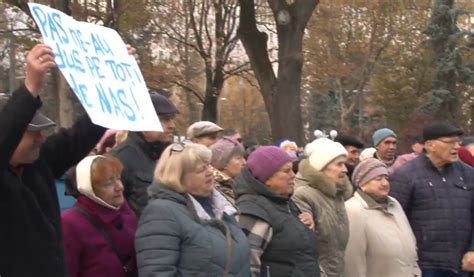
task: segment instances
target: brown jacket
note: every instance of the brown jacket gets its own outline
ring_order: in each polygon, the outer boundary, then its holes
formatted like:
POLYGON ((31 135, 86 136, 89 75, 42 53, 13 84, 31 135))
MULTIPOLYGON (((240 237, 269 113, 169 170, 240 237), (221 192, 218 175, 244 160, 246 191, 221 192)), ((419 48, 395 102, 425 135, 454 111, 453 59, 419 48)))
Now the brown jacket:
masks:
POLYGON ((308 160, 302 160, 299 166, 299 172, 296 177, 295 184, 295 191, 292 197, 294 201, 303 212, 307 212, 311 214, 315 223, 315 232, 319 242, 319 258, 320 266, 329 277, 338 277, 342 276, 344 269, 344 253, 349 235, 349 231, 348 220, 344 204, 344 201, 352 195, 352 187, 348 179, 343 187, 339 189, 322 173, 311 167, 308 160))

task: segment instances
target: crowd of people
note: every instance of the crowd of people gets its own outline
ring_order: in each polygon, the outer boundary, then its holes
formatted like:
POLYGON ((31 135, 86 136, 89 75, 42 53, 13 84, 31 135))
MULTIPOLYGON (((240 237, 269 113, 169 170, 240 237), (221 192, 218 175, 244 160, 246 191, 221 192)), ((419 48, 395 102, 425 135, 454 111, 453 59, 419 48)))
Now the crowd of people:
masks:
POLYGON ((301 148, 289 139, 282 139, 274 145, 256 145, 244 140, 234 129, 225 129, 212 122, 200 121, 188 126, 186 141, 174 142, 176 107, 165 96, 151 92, 150 97, 164 131, 132 132, 109 130, 93 124, 86 114, 69 129, 62 129, 46 138, 43 131, 55 126, 54 122, 38 111, 41 106, 40 93, 49 70, 55 66, 53 51, 47 45, 37 44, 27 56, 25 83, 10 96, 0 95, 0 214, 3 224, 0 230, 0 277, 55 276, 90 277, 115 276, 246 276, 409 277, 469 277, 474 270, 474 139, 463 136, 464 132, 450 123, 435 122, 425 126, 413 142, 412 153, 397 155, 397 134, 387 127, 375 130, 369 147, 350 134, 318 138, 301 148), (67 193, 77 198, 74 206, 60 214, 54 181, 65 174, 67 181, 67 193))

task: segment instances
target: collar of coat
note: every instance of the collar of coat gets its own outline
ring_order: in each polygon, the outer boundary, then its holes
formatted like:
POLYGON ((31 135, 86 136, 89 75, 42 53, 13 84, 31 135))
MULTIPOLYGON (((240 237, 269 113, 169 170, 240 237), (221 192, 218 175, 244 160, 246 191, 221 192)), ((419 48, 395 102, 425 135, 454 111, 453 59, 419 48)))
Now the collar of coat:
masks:
POLYGON ((350 182, 346 175, 343 186, 339 188, 336 187, 329 178, 325 176, 322 172, 315 169, 311 166, 308 159, 305 159, 300 162, 299 167, 299 173, 297 178, 307 182, 308 185, 313 188, 320 191, 324 194, 335 199, 337 195, 342 195, 345 200, 349 199, 352 195, 353 190, 350 182))
POLYGON ((155 161, 159 159, 162 153, 169 144, 170 143, 164 143, 160 141, 154 142, 153 143, 145 141, 145 140, 142 133, 138 132, 129 132, 127 140, 129 140, 134 144, 135 144, 142 150, 144 154, 150 158, 151 160, 155 160, 155 161))
POLYGON ((354 195, 354 198, 358 199, 362 204, 362 206, 366 209, 378 209, 384 212, 390 213, 389 210, 391 207, 396 206, 395 201, 392 197, 388 196, 387 197, 387 202, 385 205, 377 202, 374 199, 364 192, 362 190, 358 189, 354 195))

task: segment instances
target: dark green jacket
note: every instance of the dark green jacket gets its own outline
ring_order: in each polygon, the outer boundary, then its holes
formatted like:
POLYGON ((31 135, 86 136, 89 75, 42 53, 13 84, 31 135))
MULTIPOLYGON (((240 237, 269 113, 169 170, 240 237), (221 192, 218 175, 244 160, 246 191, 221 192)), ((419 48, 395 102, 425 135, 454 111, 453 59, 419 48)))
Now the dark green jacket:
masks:
POLYGON ((319 273, 317 240, 313 232, 302 223, 300 221, 298 217, 300 212, 291 199, 275 195, 262 183, 255 179, 247 168, 244 168, 239 176, 235 180, 234 192, 236 196, 236 204, 242 214, 256 217, 268 223, 272 227, 273 235, 271 240, 261 257, 261 276, 268 276, 268 272, 271 277, 305 276, 318 277, 319 273))

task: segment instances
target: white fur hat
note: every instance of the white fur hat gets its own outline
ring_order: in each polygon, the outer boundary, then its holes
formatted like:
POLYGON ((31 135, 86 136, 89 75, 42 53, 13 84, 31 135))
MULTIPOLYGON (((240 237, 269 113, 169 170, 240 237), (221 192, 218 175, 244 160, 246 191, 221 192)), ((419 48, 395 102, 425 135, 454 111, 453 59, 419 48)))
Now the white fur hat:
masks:
POLYGON ((332 141, 331 139, 325 138, 321 138, 314 140, 311 144, 309 156, 309 162, 313 168, 319 171, 325 167, 332 161, 336 158, 340 156, 347 156, 347 152, 345 148, 340 143, 332 141))

